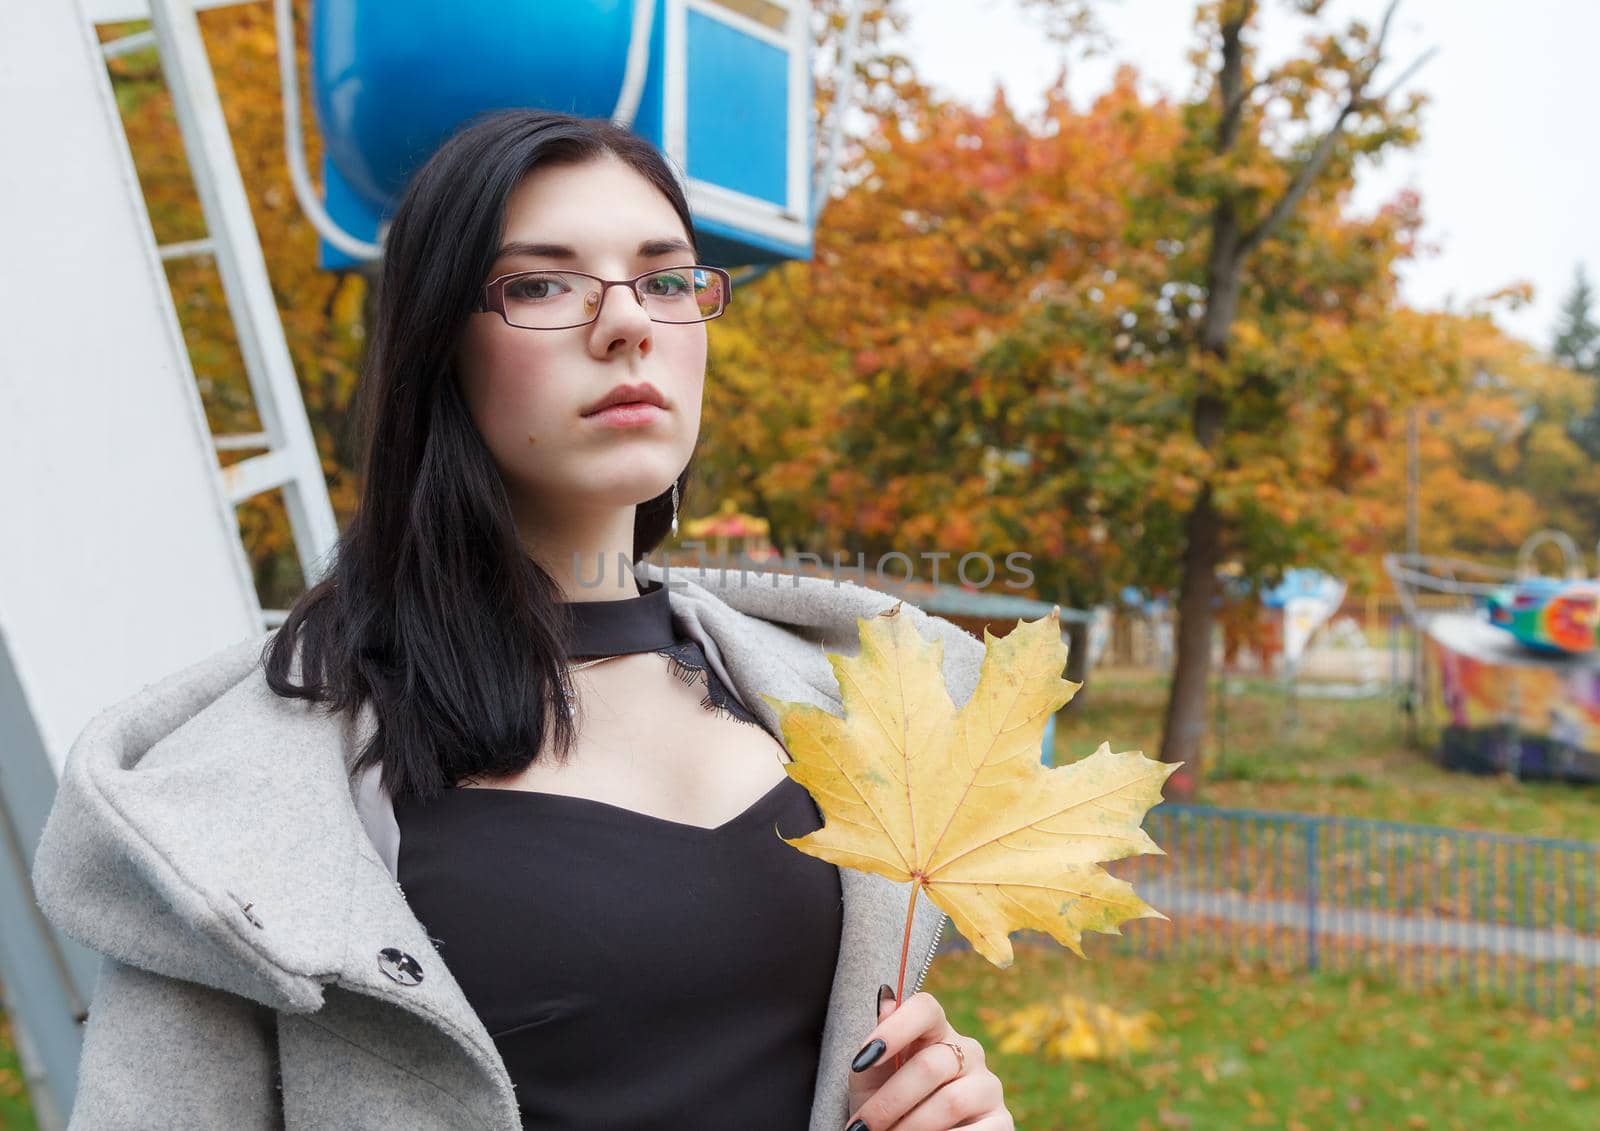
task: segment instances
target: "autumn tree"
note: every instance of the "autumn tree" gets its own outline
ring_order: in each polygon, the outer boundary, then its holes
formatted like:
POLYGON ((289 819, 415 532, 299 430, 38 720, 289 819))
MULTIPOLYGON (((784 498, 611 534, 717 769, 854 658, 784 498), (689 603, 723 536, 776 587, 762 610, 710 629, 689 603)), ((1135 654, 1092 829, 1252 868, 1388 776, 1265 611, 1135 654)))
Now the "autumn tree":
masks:
POLYGON ((749 495, 774 524, 775 540, 817 553, 863 553, 869 561, 896 549, 932 564, 948 553, 940 580, 956 580, 960 554, 1030 551, 1044 592, 1083 606, 1101 599, 1119 574, 1123 544, 1105 523, 1076 523, 1072 516, 1118 511, 1147 483, 1132 460, 1133 420, 1110 426, 1139 394, 1106 375, 1117 333, 1100 303, 1130 286, 1113 284, 1134 202, 1155 190, 1130 173, 1175 144, 1178 122, 1170 111, 1141 104, 1128 73, 1090 114, 1076 114, 1059 91, 1052 96, 1047 139, 1036 137, 999 99, 987 115, 925 98, 888 122, 866 151, 866 174, 824 213, 812 262, 786 265, 742 293, 712 341, 705 453, 707 478, 749 495), (1064 336, 1053 317, 1077 327, 1064 336))
MULTIPOLYGON (((1587 547, 1600 537, 1600 517, 1594 502, 1600 495, 1600 469, 1568 435, 1568 423, 1587 414, 1593 397, 1593 380, 1544 358, 1536 349, 1498 329, 1488 307, 1466 314, 1436 314, 1458 341, 1468 378, 1452 394, 1419 403, 1417 433, 1419 549, 1424 554, 1478 560, 1511 568, 1523 541, 1543 526, 1563 529, 1587 547)), ((1388 586, 1380 564, 1384 553, 1405 542, 1406 451, 1402 445, 1378 450, 1378 467, 1353 490, 1353 513, 1344 535, 1353 559, 1352 583, 1363 587, 1388 586)))
POLYGON ((1357 25, 1322 37, 1308 54, 1263 70, 1252 53, 1255 4, 1206 4, 1199 9, 1201 93, 1180 105, 1140 98, 1131 71, 1081 113, 1057 84, 1038 123, 1022 123, 999 95, 985 113, 924 98, 881 122, 849 190, 822 214, 813 262, 786 266, 745 291, 714 342, 713 385, 734 389, 741 411, 710 416, 712 473, 734 484, 724 451, 798 545, 866 554, 1030 550, 1040 597, 1091 604, 1127 582, 1179 590, 1188 625, 1168 719, 1168 758, 1195 761, 1217 566, 1228 560, 1259 581, 1292 564, 1345 565, 1353 488, 1373 470, 1408 400, 1449 388, 1462 377, 1459 327, 1401 306, 1393 267, 1413 250, 1421 205, 1406 195, 1371 216, 1352 215, 1349 199, 1359 165, 1415 138, 1416 97, 1394 106, 1388 90, 1375 91, 1385 34, 1357 25))
POLYGON ((1562 305, 1552 350, 1553 359, 1571 370, 1588 375, 1597 391, 1593 408, 1572 418, 1568 432, 1571 439, 1583 450, 1590 460, 1600 460, 1600 325, 1595 322, 1593 311, 1593 290, 1581 263, 1576 270, 1573 286, 1562 305))
MULTIPOLYGON (((1295 253, 1315 204, 1347 195, 1359 162, 1415 140, 1420 97, 1394 97, 1417 64, 1385 77, 1387 37, 1399 0, 1391 0, 1376 30, 1359 21, 1311 39, 1308 52, 1267 68, 1257 59, 1252 37, 1262 14, 1256 0, 1219 0, 1201 5, 1197 19, 1200 42, 1192 57, 1206 84, 1204 95, 1187 106, 1185 140, 1174 161, 1174 186, 1204 208, 1207 232, 1200 323, 1193 341, 1195 382, 1189 400, 1194 438, 1208 467, 1183 521, 1175 668, 1163 725, 1162 760, 1187 764, 1169 780, 1171 797, 1193 794, 1206 721, 1205 703, 1218 568, 1253 505, 1228 499, 1231 473, 1262 461, 1277 462, 1291 481, 1301 474, 1272 428, 1293 428, 1297 389, 1307 370, 1277 342, 1256 335, 1285 297, 1298 297, 1305 318, 1314 320, 1317 297, 1264 286, 1266 260, 1295 253)), ((1324 0, 1298 0, 1292 6, 1311 18, 1321 17, 1324 0)), ((1364 361, 1325 356, 1311 360, 1312 370, 1364 361)), ((1342 407, 1361 412, 1358 396, 1342 407)), ((1350 296, 1355 302, 1370 301, 1371 292, 1350 296)), ((1340 382, 1359 390, 1361 377, 1340 382)))
POLYGON ((1578 372, 1591 373, 1600 372, 1600 324, 1596 323, 1593 310, 1594 292, 1581 263, 1576 269, 1572 286, 1561 306, 1551 353, 1556 362, 1578 372))

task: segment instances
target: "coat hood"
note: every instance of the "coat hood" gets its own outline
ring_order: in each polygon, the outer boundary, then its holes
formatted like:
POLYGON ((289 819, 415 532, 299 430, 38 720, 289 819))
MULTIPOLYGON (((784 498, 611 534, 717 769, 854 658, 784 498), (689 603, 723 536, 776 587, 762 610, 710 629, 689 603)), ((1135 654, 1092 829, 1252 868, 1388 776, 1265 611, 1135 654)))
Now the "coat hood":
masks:
POLYGON ((349 726, 303 701, 282 699, 268 689, 261 660, 275 630, 247 639, 162 678, 93 717, 69 749, 56 796, 36 850, 32 874, 38 905, 59 929, 90 948, 133 966, 211 986, 288 1010, 315 1010, 322 998, 315 981, 297 973, 327 970, 337 940, 335 919, 296 913, 312 905, 335 905, 348 890, 359 835, 337 751, 352 741, 349 726), (296 929, 263 932, 250 921, 295 914, 296 929))

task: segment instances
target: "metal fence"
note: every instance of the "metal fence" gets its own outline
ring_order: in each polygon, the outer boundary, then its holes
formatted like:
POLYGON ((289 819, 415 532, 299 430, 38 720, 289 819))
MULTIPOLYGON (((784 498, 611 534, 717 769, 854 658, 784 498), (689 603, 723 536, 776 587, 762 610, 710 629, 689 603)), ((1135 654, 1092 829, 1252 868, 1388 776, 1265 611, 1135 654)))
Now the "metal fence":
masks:
MULTIPOLYGON (((1374 591, 1357 597, 1347 596, 1336 616, 1351 616, 1374 643, 1385 643, 1390 635, 1402 631, 1410 619, 1401 596, 1395 593, 1374 591)), ((1415 594, 1412 601, 1419 611, 1426 613, 1469 610, 1475 606, 1472 595, 1428 592, 1415 594)))
POLYGON ((1107 869, 1134 884, 1140 896, 1169 918, 1125 923, 1120 941, 1087 935, 1089 945, 1118 945, 1151 957, 1231 954, 1307 971, 1363 971, 1415 986, 1449 984, 1483 998, 1524 1004, 1542 1012, 1594 1021, 1600 1001, 1600 844, 1357 819, 1165 804, 1150 812, 1144 827, 1167 854, 1112 862, 1107 869))

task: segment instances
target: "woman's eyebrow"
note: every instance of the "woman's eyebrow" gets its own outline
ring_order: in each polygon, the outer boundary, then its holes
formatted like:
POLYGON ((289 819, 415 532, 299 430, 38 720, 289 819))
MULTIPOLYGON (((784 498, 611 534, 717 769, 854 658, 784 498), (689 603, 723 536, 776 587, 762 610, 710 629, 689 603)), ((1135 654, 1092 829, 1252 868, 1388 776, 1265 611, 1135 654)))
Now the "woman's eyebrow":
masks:
MULTIPOLYGON (((497 253, 497 259, 512 256, 531 256, 570 260, 578 258, 577 252, 570 247, 558 244, 518 241, 514 241, 501 246, 497 253)), ((648 258, 683 252, 693 253, 693 247, 681 238, 647 240, 641 243, 636 254, 637 258, 648 258)))

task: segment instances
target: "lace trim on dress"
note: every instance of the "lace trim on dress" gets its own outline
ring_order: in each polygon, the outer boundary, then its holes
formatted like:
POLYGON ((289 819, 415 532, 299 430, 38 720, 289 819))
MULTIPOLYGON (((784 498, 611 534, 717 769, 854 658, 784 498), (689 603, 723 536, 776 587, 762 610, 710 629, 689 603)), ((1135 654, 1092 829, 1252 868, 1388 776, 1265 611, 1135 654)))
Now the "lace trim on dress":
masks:
POLYGON ((671 674, 692 687, 704 675, 706 692, 699 705, 721 717, 729 718, 760 727, 760 722, 736 698, 711 668, 697 641, 684 640, 656 652, 666 657, 671 674))

